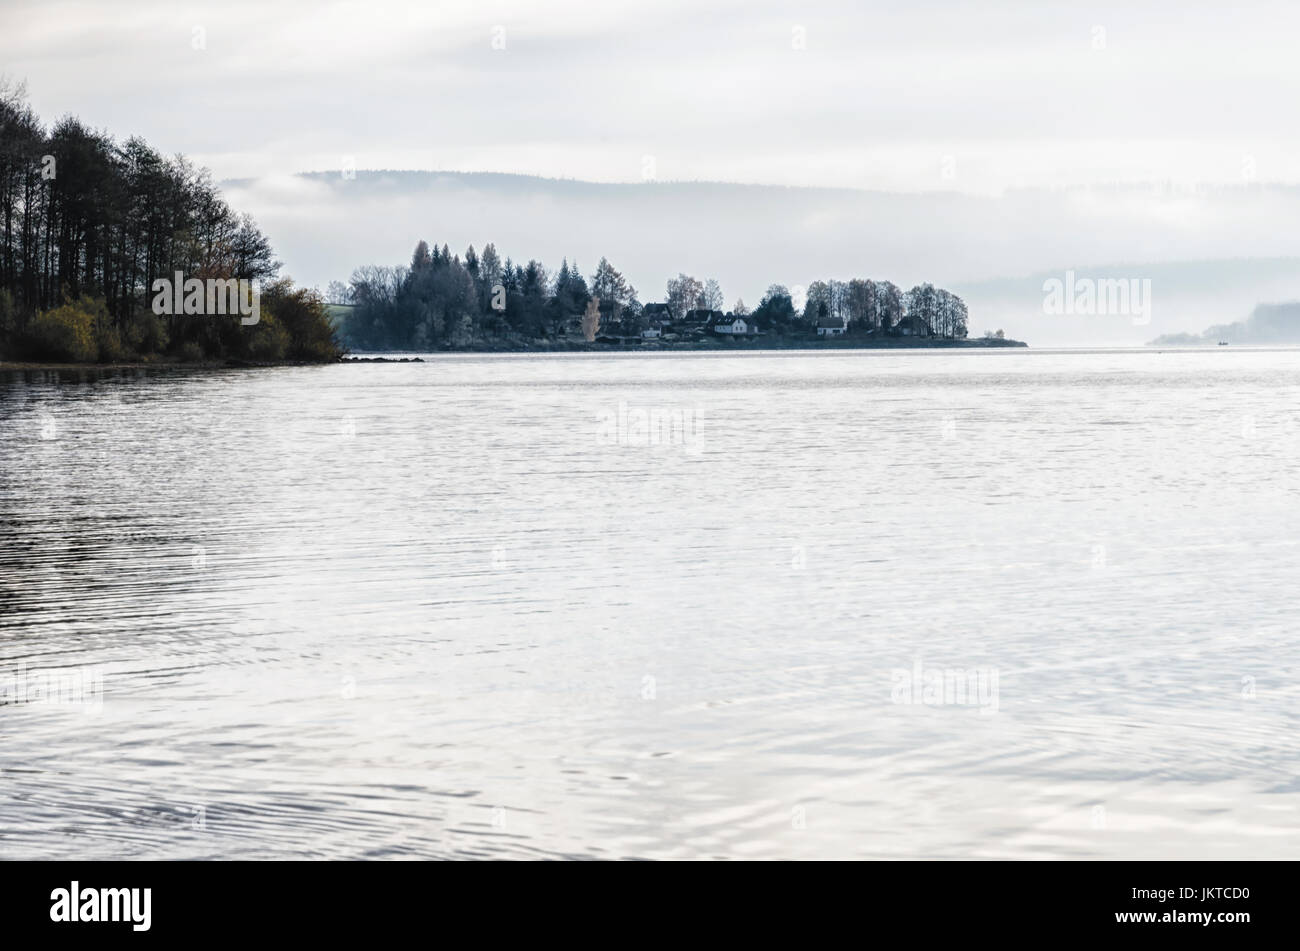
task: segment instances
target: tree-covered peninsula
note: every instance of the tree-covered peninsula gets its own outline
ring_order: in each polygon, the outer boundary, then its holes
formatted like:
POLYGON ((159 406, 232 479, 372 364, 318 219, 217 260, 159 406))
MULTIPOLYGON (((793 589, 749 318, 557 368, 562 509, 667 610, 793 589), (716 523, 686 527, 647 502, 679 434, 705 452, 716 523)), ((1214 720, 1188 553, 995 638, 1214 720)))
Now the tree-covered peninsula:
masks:
POLYGON ((994 332, 978 341, 968 341, 968 310, 963 300, 949 291, 924 283, 905 292, 891 282, 866 279, 813 281, 806 289, 772 283, 752 310, 739 298, 728 308, 719 281, 680 274, 667 281, 662 300, 643 303, 637 291, 605 257, 588 277, 566 258, 554 274, 535 258, 522 264, 501 255, 491 242, 478 251, 471 245, 461 254, 420 240, 408 265, 358 267, 347 284, 332 281, 325 295, 339 321, 341 339, 352 349, 370 351, 405 351, 635 347, 643 348, 794 347, 1021 345, 994 332))

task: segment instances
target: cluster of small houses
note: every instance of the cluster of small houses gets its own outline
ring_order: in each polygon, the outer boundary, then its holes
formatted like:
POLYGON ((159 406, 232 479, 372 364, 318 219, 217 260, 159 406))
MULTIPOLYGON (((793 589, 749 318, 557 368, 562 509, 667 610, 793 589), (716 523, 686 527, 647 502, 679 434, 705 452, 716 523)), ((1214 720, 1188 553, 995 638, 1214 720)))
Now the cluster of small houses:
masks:
MULTIPOLYGON (((754 338, 765 334, 751 316, 706 309, 687 310, 681 318, 674 318, 667 303, 648 303, 642 309, 640 323, 643 329, 633 333, 615 332, 627 329, 602 303, 601 333, 596 337, 597 342, 626 343, 647 340, 715 336, 731 339, 754 338)), ((897 336, 932 336, 931 328, 922 318, 908 315, 889 331, 897 336)), ((816 321, 813 329, 818 337, 844 336, 848 328, 846 319, 825 316, 816 321)))

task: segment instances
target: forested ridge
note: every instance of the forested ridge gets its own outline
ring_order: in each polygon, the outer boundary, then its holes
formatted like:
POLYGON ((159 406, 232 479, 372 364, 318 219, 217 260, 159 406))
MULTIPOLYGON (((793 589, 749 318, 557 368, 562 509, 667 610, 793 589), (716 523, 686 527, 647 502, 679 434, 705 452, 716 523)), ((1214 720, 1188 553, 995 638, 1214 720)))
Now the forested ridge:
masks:
POLYGON ((229 208, 208 173, 180 156, 166 157, 137 136, 121 142, 69 115, 46 127, 28 104, 23 85, 0 79, 0 336, 1 358, 64 361, 178 360, 327 361, 341 356, 322 296, 282 278, 270 242, 249 216, 229 208), (232 279, 261 282, 260 318, 254 326, 242 326, 238 317, 155 314, 152 306, 154 282, 179 273, 189 280, 232 279))

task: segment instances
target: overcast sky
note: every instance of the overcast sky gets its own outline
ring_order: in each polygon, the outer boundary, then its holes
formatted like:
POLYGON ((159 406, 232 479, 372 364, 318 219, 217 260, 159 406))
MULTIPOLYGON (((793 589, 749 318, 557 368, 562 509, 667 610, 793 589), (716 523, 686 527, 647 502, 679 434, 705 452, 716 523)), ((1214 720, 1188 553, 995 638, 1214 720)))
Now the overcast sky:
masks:
POLYGON ((1291 119, 1300 91, 1294 48, 1300 17, 1297 3, 965 2, 938 0, 874 3, 657 0, 642 2, 273 3, 43 2, 0 0, 0 72, 27 82, 32 103, 46 120, 70 112, 117 135, 141 134, 164 152, 184 152, 212 168, 218 178, 336 169, 350 156, 357 167, 507 171, 604 181, 707 180, 912 190, 951 189, 988 193, 1009 187, 1159 179, 1180 182, 1300 181, 1300 131, 1291 119))

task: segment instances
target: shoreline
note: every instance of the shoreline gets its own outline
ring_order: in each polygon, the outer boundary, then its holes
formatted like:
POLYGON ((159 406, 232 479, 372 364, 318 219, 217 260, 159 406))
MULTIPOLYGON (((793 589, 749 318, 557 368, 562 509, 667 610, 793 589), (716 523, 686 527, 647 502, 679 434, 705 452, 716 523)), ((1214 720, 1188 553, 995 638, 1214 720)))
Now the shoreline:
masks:
POLYGON ((289 361, 252 362, 231 360, 186 362, 180 361, 118 361, 107 363, 45 362, 20 360, 16 361, 0 360, 0 372, 29 371, 100 371, 175 370, 205 370, 324 366, 345 361, 346 357, 340 360, 323 362, 289 361))
POLYGON ((989 349, 1028 348, 1028 343, 1007 339, 941 340, 909 338, 890 338, 870 340, 837 339, 828 341, 767 339, 740 342, 725 340, 684 341, 648 341, 640 343, 621 343, 551 340, 444 348, 432 351, 370 351, 346 355, 336 361, 320 362, 288 361, 255 362, 230 360, 189 362, 175 361, 122 361, 106 363, 45 362, 22 360, 0 360, 0 372, 56 371, 61 372, 118 372, 152 370, 210 370, 285 367, 328 366, 337 363, 424 363, 418 356, 400 356, 404 354, 542 353, 621 352, 691 352, 734 353, 785 350, 795 351, 915 349, 989 349), (377 352, 399 356, 377 356, 377 352))

